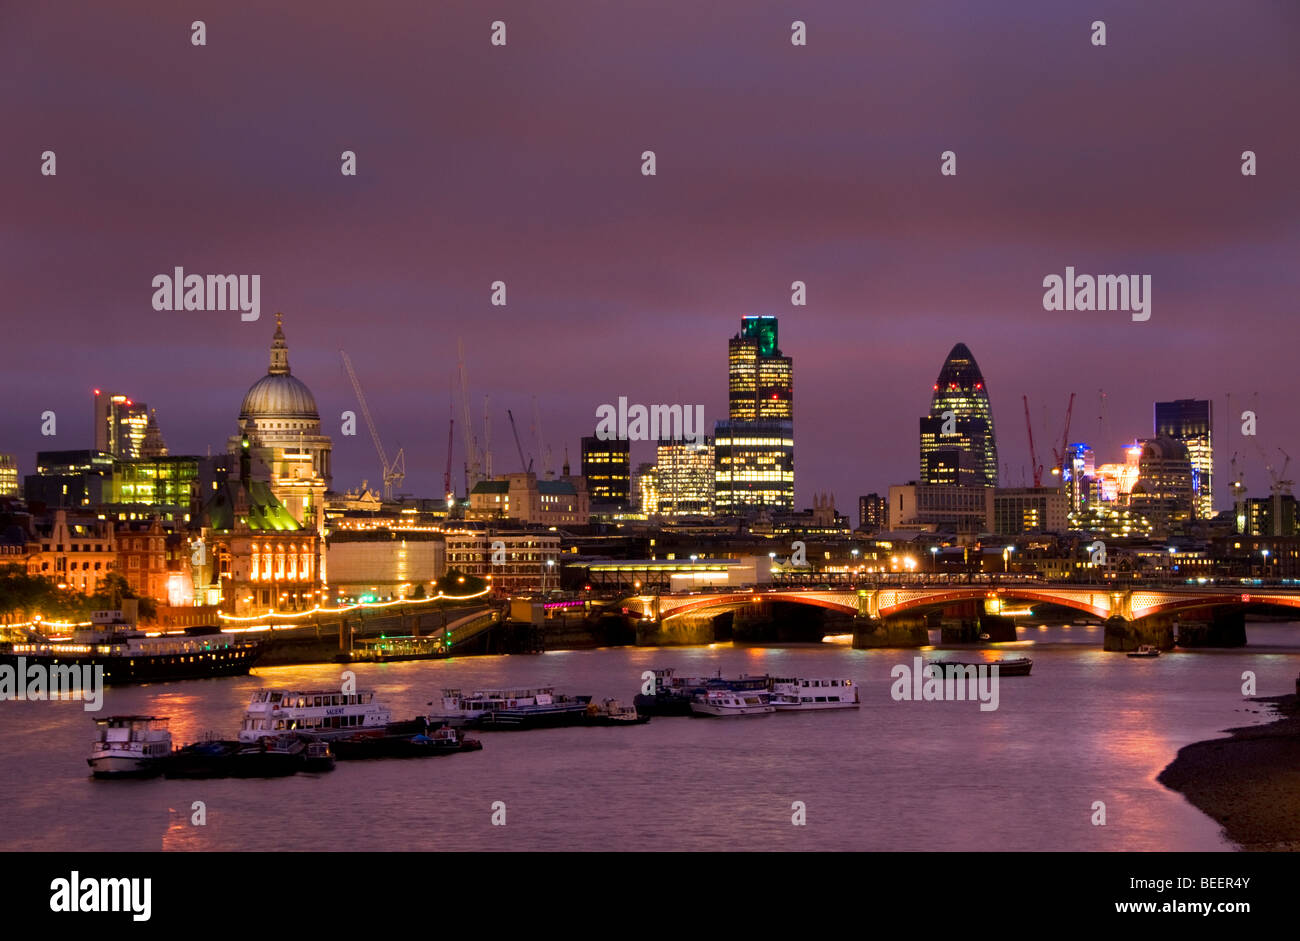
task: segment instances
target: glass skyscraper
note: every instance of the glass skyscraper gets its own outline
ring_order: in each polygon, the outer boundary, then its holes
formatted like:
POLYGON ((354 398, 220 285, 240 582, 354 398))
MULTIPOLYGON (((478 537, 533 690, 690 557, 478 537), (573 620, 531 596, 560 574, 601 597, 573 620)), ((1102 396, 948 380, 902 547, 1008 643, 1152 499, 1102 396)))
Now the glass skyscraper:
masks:
POLYGON ((996 487, 998 483, 998 458, 992 413, 986 385, 977 363, 964 343, 953 346, 934 384, 929 414, 920 420, 920 481, 926 484, 996 487))

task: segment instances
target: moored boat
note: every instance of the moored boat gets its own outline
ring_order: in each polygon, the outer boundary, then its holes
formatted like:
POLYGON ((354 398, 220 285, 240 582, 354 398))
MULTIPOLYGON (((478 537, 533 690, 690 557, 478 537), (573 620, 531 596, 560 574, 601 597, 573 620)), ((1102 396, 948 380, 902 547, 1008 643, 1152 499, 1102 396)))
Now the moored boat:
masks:
POLYGON ((329 742, 323 741, 308 741, 303 754, 303 770, 307 772, 325 772, 332 771, 335 766, 335 756, 329 742))
POLYGON ((848 679, 794 678, 773 678, 771 701, 777 712, 856 708, 860 705, 857 687, 848 679))
POLYGON ((292 732, 310 733, 311 737, 322 739, 347 736, 366 729, 384 729, 392 720, 390 709, 375 701, 373 690, 344 693, 334 690, 301 690, 264 688, 253 693, 238 735, 239 742, 249 743, 263 737, 292 732))
POLYGON ((0 644, 0 666, 20 667, 85 666, 102 668, 106 686, 247 674, 261 652, 263 642, 238 634, 226 634, 216 627, 192 627, 176 633, 154 634, 136 630, 129 625, 101 624, 89 629, 78 629, 66 640, 41 639, 0 644))
POLYGON ((1127 656, 1131 658, 1152 658, 1160 656, 1160 650, 1153 645, 1143 644, 1138 647, 1135 651, 1128 652, 1127 656))
POLYGON ((331 742, 338 760, 361 760, 385 758, 407 758, 434 757, 481 749, 482 745, 478 740, 465 737, 462 731, 446 726, 424 732, 411 734, 387 734, 379 732, 362 732, 331 742))
POLYGON ((654 677, 653 694, 639 694, 634 697, 633 704, 640 714, 651 716, 686 716, 692 714, 692 703, 699 695, 712 691, 767 691, 772 679, 766 675, 756 676, 744 675, 732 678, 722 678, 720 671, 713 677, 677 677, 673 668, 652 670, 654 677))
POLYGON ((441 714, 428 716, 430 723, 440 723, 456 728, 521 730, 584 724, 591 696, 569 696, 558 694, 553 687, 520 688, 476 690, 467 695, 456 689, 443 689, 441 714))
POLYGON ((172 741, 167 718, 148 715, 120 715, 95 720, 100 731, 87 762, 94 777, 144 777, 159 774, 172 750, 172 741))
POLYGON ((650 721, 650 715, 641 715, 635 706, 624 706, 618 699, 605 699, 601 705, 589 704, 587 710, 587 724, 597 726, 611 726, 618 727, 645 723, 650 721))
POLYGON ((760 715, 775 713, 775 707, 769 702, 767 693, 751 690, 747 691, 713 690, 698 695, 691 703, 692 715, 706 717, 722 717, 760 715))
POLYGON ((982 668, 998 667, 998 677, 1029 675, 1033 665, 1033 659, 1020 657, 1018 658, 1004 658, 996 660, 978 660, 970 661, 948 660, 932 660, 927 662, 927 666, 938 666, 941 670, 947 667, 969 668, 968 667, 982 668))

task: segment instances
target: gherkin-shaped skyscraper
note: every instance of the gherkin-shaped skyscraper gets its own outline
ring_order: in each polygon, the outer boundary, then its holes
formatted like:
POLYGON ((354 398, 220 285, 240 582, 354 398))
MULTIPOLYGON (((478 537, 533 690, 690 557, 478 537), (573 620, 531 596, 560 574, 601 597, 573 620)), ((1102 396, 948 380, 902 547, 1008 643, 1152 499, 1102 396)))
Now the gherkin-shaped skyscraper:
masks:
POLYGON ((996 487, 998 483, 998 461, 993 419, 986 383, 972 354, 964 343, 957 343, 948 355, 935 382, 929 414, 920 420, 920 480, 928 484, 996 487))

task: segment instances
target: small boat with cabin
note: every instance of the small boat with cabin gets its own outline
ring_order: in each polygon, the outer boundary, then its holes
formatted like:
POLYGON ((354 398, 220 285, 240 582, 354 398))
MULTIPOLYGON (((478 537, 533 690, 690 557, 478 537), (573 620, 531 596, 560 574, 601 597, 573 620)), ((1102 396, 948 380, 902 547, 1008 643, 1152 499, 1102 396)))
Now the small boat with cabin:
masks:
POLYGON ((98 778, 121 777, 146 777, 160 773, 173 748, 168 718, 148 715, 120 715, 95 720, 99 733, 87 761, 93 776, 98 778))
POLYGON ((711 690, 698 695, 691 703, 692 715, 704 717, 726 717, 770 714, 776 712, 775 708, 769 701, 768 693, 755 691, 711 690))
POLYGON ((640 714, 651 716, 687 716, 692 714, 692 703, 696 697, 711 690, 726 691, 766 691, 770 685, 770 677, 744 675, 734 678, 723 678, 719 670, 715 677, 676 677, 674 668, 665 668, 652 671, 654 675, 654 690, 652 694, 639 694, 634 697, 633 704, 640 714))
POLYGON ((1157 647, 1147 644, 1142 644, 1134 651, 1128 652, 1127 656, 1131 658, 1152 658, 1160 656, 1160 651, 1157 647))
POLYGON ((618 699, 605 699, 602 704, 598 706, 594 703, 589 704, 587 710, 587 724, 595 726, 607 726, 620 727, 645 723, 650 721, 650 715, 641 715, 635 706, 624 706, 618 699))

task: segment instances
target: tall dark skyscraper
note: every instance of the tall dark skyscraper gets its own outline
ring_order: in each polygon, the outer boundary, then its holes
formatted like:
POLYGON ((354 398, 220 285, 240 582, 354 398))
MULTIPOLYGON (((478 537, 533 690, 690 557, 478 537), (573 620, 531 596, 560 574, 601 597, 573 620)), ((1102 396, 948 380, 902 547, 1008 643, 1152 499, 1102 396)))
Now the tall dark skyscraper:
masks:
POLYGON ((920 479, 922 483, 933 484, 996 487, 998 483, 998 458, 992 413, 985 381, 973 356, 964 343, 958 343, 951 350, 934 385, 929 415, 920 420, 920 479))
POLYGON ((596 436, 588 436, 581 439, 581 475, 586 478, 591 508, 608 509, 614 507, 629 507, 631 499, 630 447, 628 440, 603 440, 596 436))
POLYGON ((1154 432, 1157 437, 1169 437, 1184 444, 1188 449, 1193 472, 1194 507, 1199 518, 1213 517, 1213 447, 1212 443, 1213 411, 1212 401, 1206 400, 1185 399, 1155 403, 1154 432))
POLYGON ((714 468, 716 511, 721 514, 745 514, 764 508, 792 511, 794 502, 792 379, 792 360, 780 351, 776 316, 744 316, 738 333, 728 343, 729 421, 716 423, 714 468))

